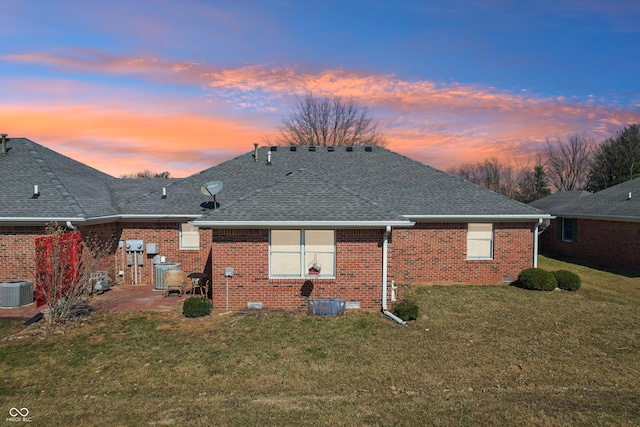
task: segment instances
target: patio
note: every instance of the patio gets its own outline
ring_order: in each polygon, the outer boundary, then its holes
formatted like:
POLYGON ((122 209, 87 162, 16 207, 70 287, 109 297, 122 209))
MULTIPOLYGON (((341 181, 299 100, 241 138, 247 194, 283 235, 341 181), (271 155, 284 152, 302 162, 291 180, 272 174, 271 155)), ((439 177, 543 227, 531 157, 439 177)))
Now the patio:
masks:
MULTIPOLYGON (((162 290, 155 290, 153 285, 149 284, 144 284, 140 285, 121 285, 113 286, 103 293, 89 298, 89 302, 97 312, 103 311, 124 310, 168 312, 174 310, 182 301, 190 296, 190 293, 186 293, 181 297, 174 293, 164 298, 162 290)), ((0 318, 11 319, 20 319, 27 320, 47 307, 46 306, 36 307, 35 301, 34 303, 24 306, 12 308, 4 308, 0 309, 0 318)))

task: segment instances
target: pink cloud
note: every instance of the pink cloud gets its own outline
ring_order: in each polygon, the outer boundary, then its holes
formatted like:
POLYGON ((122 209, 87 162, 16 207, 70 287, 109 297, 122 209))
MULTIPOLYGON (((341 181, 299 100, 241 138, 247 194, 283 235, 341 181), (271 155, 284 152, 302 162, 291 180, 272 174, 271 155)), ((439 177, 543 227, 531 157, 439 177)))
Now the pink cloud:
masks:
MULTIPOLYGON (((440 168, 496 157, 511 163, 528 156, 542 145, 546 138, 563 138, 570 134, 588 132, 597 140, 602 140, 627 124, 640 122, 640 112, 636 109, 607 104, 602 101, 544 97, 469 84, 440 84, 428 81, 402 79, 394 75, 369 73, 359 70, 328 69, 316 71, 293 67, 246 66, 231 68, 208 63, 166 61, 149 57, 125 57, 93 51, 75 51, 72 55, 26 54, 5 56, 4 60, 36 63, 61 69, 119 76, 130 76, 167 85, 190 85, 202 89, 202 97, 194 100, 176 99, 158 93, 155 97, 128 95, 137 102, 130 106, 119 97, 109 98, 105 94, 80 106, 67 102, 57 103, 52 111, 0 108, 0 116, 11 114, 19 132, 26 136, 48 135, 54 145, 73 140, 77 154, 96 162, 88 153, 82 153, 82 144, 92 145, 86 141, 114 141, 123 150, 131 150, 136 156, 132 163, 118 162, 117 174, 131 171, 130 167, 148 161, 148 168, 170 170, 176 175, 191 173, 208 166, 227 155, 248 150, 266 134, 274 132, 294 95, 310 90, 316 93, 356 98, 359 102, 370 107, 376 118, 380 119, 390 139, 390 148, 440 168), (175 129, 181 129, 180 140, 193 154, 170 149, 177 139, 175 129), (207 156, 209 146, 226 154, 207 156), (202 106, 208 97, 210 108, 205 111, 202 106), (104 99, 109 99, 108 110, 104 110, 104 99), (45 127, 58 130, 53 136, 45 127), (76 120, 65 117, 76 113, 76 120), (48 117, 57 117, 57 125, 48 117)), ((70 87, 69 99, 81 93, 70 87)))

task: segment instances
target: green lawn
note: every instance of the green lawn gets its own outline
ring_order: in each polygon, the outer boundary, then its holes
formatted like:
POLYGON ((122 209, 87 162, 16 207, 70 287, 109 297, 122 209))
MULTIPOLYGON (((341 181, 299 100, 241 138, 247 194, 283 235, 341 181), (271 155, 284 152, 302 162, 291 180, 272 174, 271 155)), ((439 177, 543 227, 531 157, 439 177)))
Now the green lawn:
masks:
POLYGON ((290 313, 260 313, 190 319, 181 318, 180 313, 134 313, 118 312, 94 315, 75 327, 43 335, 40 324, 25 329, 22 325, 0 321, 0 404, 6 419, 11 408, 28 408, 33 425, 296 425, 445 425, 449 426, 504 425, 565 426, 586 425, 640 425, 640 372, 638 334, 640 327, 640 278, 630 278, 542 258, 540 268, 574 270, 584 281, 579 292, 534 292, 507 286, 430 286, 412 290, 422 316, 405 328, 375 313, 354 312, 335 318, 322 318, 290 313))

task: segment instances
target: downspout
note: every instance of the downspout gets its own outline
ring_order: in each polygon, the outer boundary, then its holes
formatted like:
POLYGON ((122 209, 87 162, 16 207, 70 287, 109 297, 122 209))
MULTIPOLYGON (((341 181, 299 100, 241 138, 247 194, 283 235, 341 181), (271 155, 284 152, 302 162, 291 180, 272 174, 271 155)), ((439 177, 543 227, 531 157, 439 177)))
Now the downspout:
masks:
POLYGON ((534 243, 533 264, 533 268, 537 268, 538 264, 538 256, 539 238, 539 234, 542 234, 539 231, 540 224, 541 226, 543 222, 542 218, 538 219, 538 223, 534 226, 534 243))
POLYGON ((402 325, 406 326, 406 322, 396 316, 392 313, 388 311, 387 306, 387 283, 388 247, 388 238, 391 232, 391 226, 386 226, 385 232, 383 236, 383 246, 382 269, 382 313, 387 317, 402 325))

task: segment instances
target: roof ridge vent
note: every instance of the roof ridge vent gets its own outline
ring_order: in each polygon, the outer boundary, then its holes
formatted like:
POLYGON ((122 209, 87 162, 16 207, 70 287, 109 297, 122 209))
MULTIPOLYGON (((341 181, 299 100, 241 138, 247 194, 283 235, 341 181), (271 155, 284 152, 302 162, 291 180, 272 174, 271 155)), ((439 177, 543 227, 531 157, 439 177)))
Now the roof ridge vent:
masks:
POLYGON ((297 149, 297 147, 295 146, 290 146, 290 150, 291 152, 295 152, 297 149))
POLYGON ((316 147, 314 146, 309 146, 309 152, 314 152, 316 151, 316 147))
POLYGON ((366 152, 372 152, 373 147, 371 146, 366 146, 365 149, 366 152))
POLYGON ((327 149, 328 152, 333 152, 335 151, 335 147, 333 146, 328 146, 327 149))
POLYGON ((347 152, 353 152, 353 146, 347 146, 346 149, 347 152))

